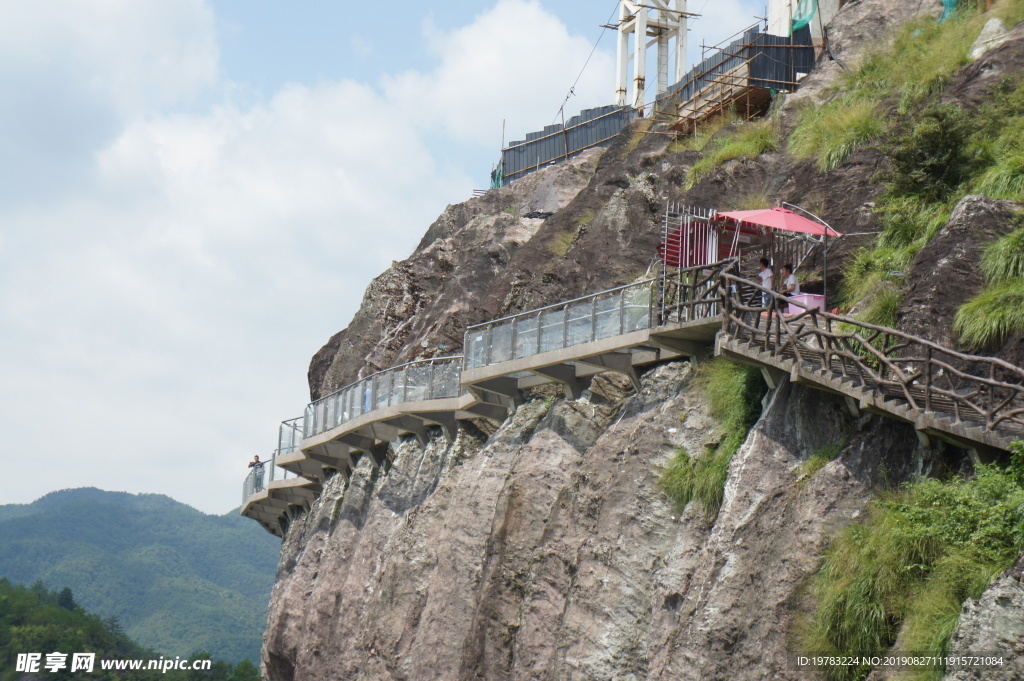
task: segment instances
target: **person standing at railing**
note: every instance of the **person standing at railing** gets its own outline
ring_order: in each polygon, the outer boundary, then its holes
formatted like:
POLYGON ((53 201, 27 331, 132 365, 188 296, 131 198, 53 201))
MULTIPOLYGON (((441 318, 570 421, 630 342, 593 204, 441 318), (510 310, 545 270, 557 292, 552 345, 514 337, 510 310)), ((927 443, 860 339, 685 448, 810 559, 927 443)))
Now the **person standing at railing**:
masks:
POLYGON ((800 290, 799 283, 794 273, 792 264, 787 263, 782 268, 782 274, 783 280, 781 289, 781 293, 789 298, 800 294, 800 290))
POLYGON ((264 474, 264 462, 261 461, 258 455, 256 455, 253 461, 248 464, 248 467, 252 469, 253 479, 253 491, 258 492, 263 490, 264 474))
MULTIPOLYGON (((759 271, 758 275, 761 281, 761 286, 769 291, 773 289, 773 285, 774 273, 770 266, 770 261, 766 258, 759 259, 759 271)), ((762 307, 767 308, 769 305, 771 297, 767 291, 763 291, 761 296, 762 302, 762 307)))

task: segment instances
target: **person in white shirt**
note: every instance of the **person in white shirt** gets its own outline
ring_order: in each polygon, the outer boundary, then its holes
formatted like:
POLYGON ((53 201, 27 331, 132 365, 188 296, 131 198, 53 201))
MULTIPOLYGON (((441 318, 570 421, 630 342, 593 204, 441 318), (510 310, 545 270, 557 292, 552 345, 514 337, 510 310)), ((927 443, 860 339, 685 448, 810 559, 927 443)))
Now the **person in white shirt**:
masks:
POLYGON ((787 263, 782 269, 782 275, 783 279, 781 293, 789 298, 800 294, 799 282, 795 276, 792 265, 787 263))
MULTIPOLYGON (((772 291, 774 274, 770 267, 770 262, 766 257, 759 260, 759 271, 758 275, 761 281, 761 286, 772 291)), ((770 296, 767 292, 762 292, 762 306, 766 308, 769 306, 770 296)))

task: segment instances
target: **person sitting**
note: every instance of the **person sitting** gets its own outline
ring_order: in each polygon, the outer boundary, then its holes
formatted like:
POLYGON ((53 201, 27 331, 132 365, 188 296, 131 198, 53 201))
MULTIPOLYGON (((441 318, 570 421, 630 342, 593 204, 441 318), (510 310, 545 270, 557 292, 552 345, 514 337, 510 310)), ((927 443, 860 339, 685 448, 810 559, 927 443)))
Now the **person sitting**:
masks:
POLYGON ((782 267, 782 282, 781 293, 789 298, 800 294, 800 290, 799 283, 793 271, 793 266, 788 263, 782 267))
MULTIPOLYGON (((769 291, 773 289, 773 282, 774 274, 770 267, 770 261, 766 258, 761 258, 759 262, 759 271, 758 275, 761 281, 761 286, 769 291)), ((770 294, 765 290, 762 294, 762 307, 768 308, 771 298, 770 294)))

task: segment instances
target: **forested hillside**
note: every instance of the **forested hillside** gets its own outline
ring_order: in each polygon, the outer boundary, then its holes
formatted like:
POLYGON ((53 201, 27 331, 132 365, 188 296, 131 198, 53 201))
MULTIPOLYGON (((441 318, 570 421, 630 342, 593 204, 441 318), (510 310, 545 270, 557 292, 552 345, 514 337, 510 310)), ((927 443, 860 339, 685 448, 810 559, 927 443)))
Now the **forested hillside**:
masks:
POLYGON ((15 583, 30 584, 39 580, 52 590, 70 587, 80 605, 104 617, 117 617, 130 637, 164 654, 187 655, 199 649, 234 663, 245 658, 257 660, 280 543, 251 522, 232 512, 224 516, 210 516, 162 495, 136 495, 85 488, 55 492, 27 505, 0 505, 0 575, 15 583))
MULTIPOLYGON (((75 602, 73 592, 66 587, 59 592, 48 591, 40 582, 30 588, 13 585, 7 579, 0 579, 0 681, 21 677, 16 669, 17 655, 29 653, 41 654, 44 663, 48 654, 58 652, 67 655, 69 661, 74 653, 95 653, 94 667, 88 678, 104 680, 124 678, 123 672, 102 669, 101 660, 146 660, 159 659, 159 653, 137 644, 124 634, 116 617, 103 618, 87 612, 75 602)), ((160 678, 182 681, 256 681, 259 677, 256 666, 246 659, 236 666, 222 661, 213 661, 208 670, 162 672, 154 670, 132 671, 133 681, 145 681, 160 678)), ((64 679, 78 676, 84 672, 71 672, 69 664, 67 669, 41 670, 49 679, 64 679)), ((189 656, 193 660, 210 658, 207 653, 199 652, 189 656)))

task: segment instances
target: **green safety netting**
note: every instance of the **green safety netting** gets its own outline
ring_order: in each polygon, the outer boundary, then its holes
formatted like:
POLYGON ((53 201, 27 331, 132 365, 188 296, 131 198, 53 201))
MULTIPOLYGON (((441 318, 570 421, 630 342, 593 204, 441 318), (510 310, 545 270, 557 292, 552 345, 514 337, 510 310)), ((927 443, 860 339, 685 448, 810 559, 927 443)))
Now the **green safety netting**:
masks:
POLYGON ((816 11, 818 3, 817 0, 798 0, 796 7, 793 11, 793 15, 791 29, 791 33, 801 29, 809 25, 816 11))
POLYGON ((942 0, 944 5, 944 10, 939 20, 940 22, 945 20, 951 16, 955 11, 959 3, 959 0, 942 0))
POLYGON ((500 188, 504 185, 503 168, 503 159, 492 172, 491 175, 491 184, 490 189, 495 189, 500 188))

